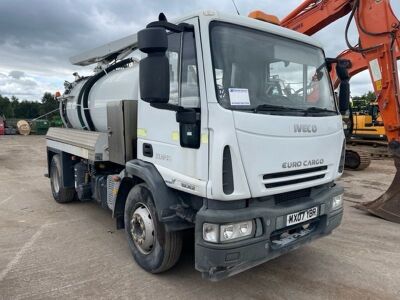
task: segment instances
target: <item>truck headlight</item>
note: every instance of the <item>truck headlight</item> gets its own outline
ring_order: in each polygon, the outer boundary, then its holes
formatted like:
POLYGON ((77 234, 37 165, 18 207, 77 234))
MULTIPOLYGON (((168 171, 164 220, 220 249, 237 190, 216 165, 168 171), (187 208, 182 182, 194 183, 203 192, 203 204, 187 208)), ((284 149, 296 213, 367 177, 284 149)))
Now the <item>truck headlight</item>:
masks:
POLYGON ((343 205, 343 194, 339 194, 341 195, 334 196, 332 200, 332 210, 335 210, 341 208, 343 205))
POLYGON ((209 242, 218 243, 219 239, 219 226, 218 224, 204 223, 203 226, 203 238, 204 240, 209 242))
POLYGON ((253 220, 249 220, 251 221, 246 221, 234 223, 225 224, 221 225, 217 224, 205 223, 203 225, 203 239, 208 242, 217 243, 221 242, 221 243, 233 241, 243 239, 252 236, 254 232, 253 220))
POLYGON ((227 224, 223 225, 221 225, 220 230, 220 240, 221 242, 225 242, 244 238, 245 237, 252 235, 253 231, 253 222, 251 221, 246 221, 244 222, 227 224))

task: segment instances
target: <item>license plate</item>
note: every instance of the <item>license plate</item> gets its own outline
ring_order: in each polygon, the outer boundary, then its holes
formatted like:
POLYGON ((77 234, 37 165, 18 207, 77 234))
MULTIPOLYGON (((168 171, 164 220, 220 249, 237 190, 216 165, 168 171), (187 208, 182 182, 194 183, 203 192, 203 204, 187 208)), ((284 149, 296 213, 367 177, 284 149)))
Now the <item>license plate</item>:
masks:
POLYGON ((301 223, 314 218, 318 216, 318 207, 312 207, 312 208, 302 211, 287 215, 287 226, 288 226, 296 224, 301 223))

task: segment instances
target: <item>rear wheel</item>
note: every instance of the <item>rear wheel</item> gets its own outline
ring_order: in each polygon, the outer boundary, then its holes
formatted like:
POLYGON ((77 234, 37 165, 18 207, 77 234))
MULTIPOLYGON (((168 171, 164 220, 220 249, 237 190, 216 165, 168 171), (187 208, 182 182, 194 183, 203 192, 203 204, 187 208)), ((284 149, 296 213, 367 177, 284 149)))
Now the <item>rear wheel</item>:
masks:
POLYGON ((179 259, 182 247, 182 237, 181 232, 167 232, 163 223, 159 222, 154 204, 152 195, 147 185, 142 183, 135 186, 129 193, 126 201, 124 218, 125 224, 125 230, 131 252, 136 262, 145 270, 152 273, 161 273, 173 267, 179 259))
POLYGON ((52 157, 50 169, 50 176, 51 188, 53 196, 56 202, 61 203, 65 203, 73 201, 76 193, 74 188, 68 188, 64 187, 62 177, 63 172, 61 162, 60 155, 57 154, 52 157))

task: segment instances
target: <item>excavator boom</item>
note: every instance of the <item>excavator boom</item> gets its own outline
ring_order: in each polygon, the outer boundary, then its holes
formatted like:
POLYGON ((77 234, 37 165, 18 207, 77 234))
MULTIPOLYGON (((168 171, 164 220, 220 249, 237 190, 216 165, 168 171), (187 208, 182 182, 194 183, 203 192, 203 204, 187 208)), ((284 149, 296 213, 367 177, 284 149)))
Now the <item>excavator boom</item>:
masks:
MULTIPOLYGON (((396 174, 390 187, 382 196, 375 200, 359 206, 371 213, 391 221, 400 223, 400 99, 399 78, 397 64, 397 60, 400 56, 400 23, 390 5, 390 0, 306 0, 279 22, 275 20, 279 25, 308 35, 312 35, 345 15, 350 14, 346 27, 345 34, 346 43, 349 49, 341 53, 338 58, 350 60, 349 75, 352 76, 368 68, 387 135, 389 150, 393 156, 396 169, 396 174), (351 45, 348 40, 347 35, 350 25, 354 19, 358 31, 359 39, 358 45, 351 45)), ((260 11, 254 11, 248 16, 261 20, 267 21, 271 20, 271 16, 267 15, 260 11)), ((333 84, 336 88, 339 82, 335 75, 332 71, 331 76, 333 84)))

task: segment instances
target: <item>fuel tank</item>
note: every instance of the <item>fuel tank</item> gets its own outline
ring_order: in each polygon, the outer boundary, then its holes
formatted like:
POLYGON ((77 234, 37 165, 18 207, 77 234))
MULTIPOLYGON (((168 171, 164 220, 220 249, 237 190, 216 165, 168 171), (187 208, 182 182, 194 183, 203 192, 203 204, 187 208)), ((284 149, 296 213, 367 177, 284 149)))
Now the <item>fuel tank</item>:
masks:
POLYGON ((65 126, 71 128, 89 130, 103 132, 107 132, 108 125, 107 114, 107 103, 113 101, 127 100, 138 101, 138 95, 139 65, 131 61, 121 65, 121 67, 113 68, 113 65, 91 77, 80 79, 71 85, 71 88, 66 90, 60 100, 60 111, 61 117, 65 126))

